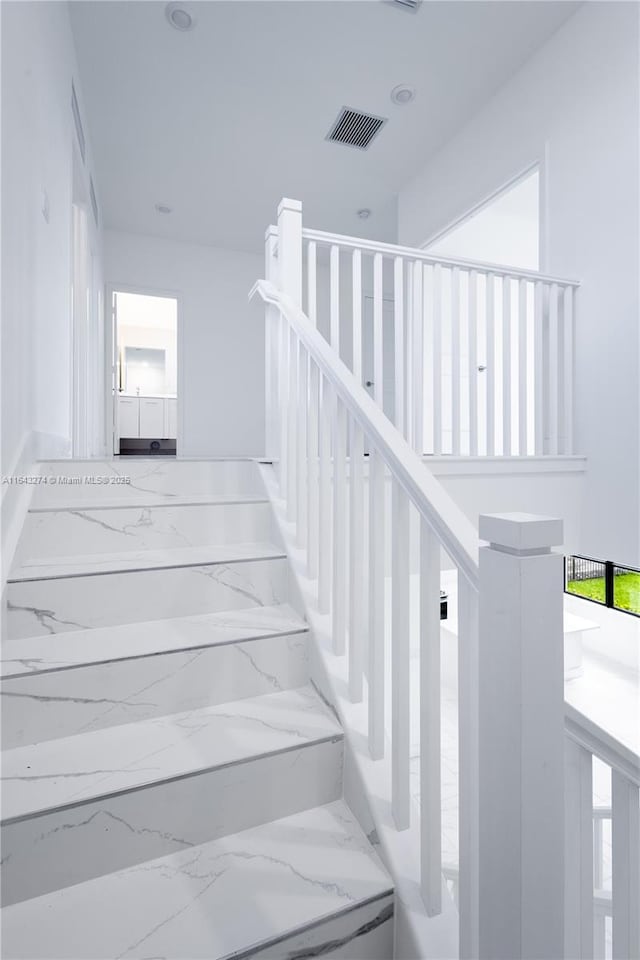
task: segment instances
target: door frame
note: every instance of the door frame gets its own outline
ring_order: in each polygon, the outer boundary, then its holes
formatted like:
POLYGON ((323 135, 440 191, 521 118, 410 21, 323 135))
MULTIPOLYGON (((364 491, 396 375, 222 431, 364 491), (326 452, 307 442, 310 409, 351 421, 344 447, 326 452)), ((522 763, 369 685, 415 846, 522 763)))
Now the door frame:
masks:
POLYGON ((110 456, 120 455, 116 452, 116 442, 119 451, 119 438, 117 438, 117 419, 114 398, 117 391, 115 380, 115 372, 117 365, 117 331, 114 326, 113 296, 118 293, 127 293, 176 300, 177 354, 176 399, 177 403, 176 458, 180 458, 184 434, 184 376, 183 359, 184 336, 182 318, 182 294, 176 290, 108 281, 105 285, 104 310, 104 317, 105 399, 105 426, 108 452, 110 456))

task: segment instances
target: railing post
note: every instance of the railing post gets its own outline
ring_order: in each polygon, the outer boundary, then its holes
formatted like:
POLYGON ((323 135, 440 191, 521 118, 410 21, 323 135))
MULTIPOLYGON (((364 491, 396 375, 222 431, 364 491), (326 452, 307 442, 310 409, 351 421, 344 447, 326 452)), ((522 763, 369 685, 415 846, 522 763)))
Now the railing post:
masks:
MULTIPOLYGON (((302 206, 299 201, 283 198, 278 206, 278 267, 280 288, 298 307, 302 307, 302 206)), ((293 330, 285 330, 284 334, 289 337, 288 348, 288 370, 280 372, 283 377, 288 377, 288 424, 286 430, 286 464, 283 464, 286 480, 284 487, 286 491, 287 517, 291 522, 297 519, 297 461, 302 452, 298 450, 298 431, 297 427, 299 413, 298 390, 298 343, 293 330)))
POLYGON ((479 639, 479 878, 479 957, 483 960, 557 960, 564 955, 564 720, 562 555, 551 552, 551 546, 562 544, 562 520, 516 513, 480 516, 479 537, 489 543, 480 550, 479 639))
MULTIPOLYGON (((278 342, 279 320, 277 307, 267 304, 266 309, 265 340, 265 458, 273 462, 279 459, 278 440, 278 404, 279 376, 278 363, 279 355, 278 342)), ((274 225, 268 227, 265 236, 265 279, 278 285, 278 265, 277 254, 278 232, 274 225)))

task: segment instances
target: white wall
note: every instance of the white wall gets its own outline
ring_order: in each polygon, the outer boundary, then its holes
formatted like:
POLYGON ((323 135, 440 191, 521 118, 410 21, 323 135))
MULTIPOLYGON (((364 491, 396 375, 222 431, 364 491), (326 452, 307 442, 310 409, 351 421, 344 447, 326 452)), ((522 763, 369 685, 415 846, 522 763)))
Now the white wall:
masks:
POLYGON ((638 409, 639 362, 637 273, 639 257, 638 218, 638 7, 636 3, 593 2, 585 4, 433 159, 399 196, 399 243, 418 245, 455 221, 533 163, 542 161, 541 185, 545 259, 541 267, 551 273, 582 280, 576 340, 576 442, 578 451, 588 456, 585 504, 581 526, 580 548, 587 553, 638 565, 640 557, 640 482, 638 409))
POLYGON ((105 274, 107 284, 134 288, 137 292, 175 295, 178 299, 179 403, 179 421, 183 426, 178 452, 183 457, 226 456, 264 456, 264 310, 255 303, 247 303, 248 293, 255 280, 264 276, 264 260, 257 255, 106 230, 104 242, 105 274))
MULTIPOLYGON (((71 275, 74 130, 71 109, 71 85, 73 76, 83 117, 87 147, 87 163, 77 174, 88 198, 88 169, 91 163, 88 120, 84 111, 66 2, 9 2, 0 4, 2 69, 1 79, 2 185, 2 402, 1 474, 25 471, 35 456, 70 455, 71 443, 72 342, 71 337, 71 275), (42 211, 48 203, 48 223, 42 211)), ((90 237, 94 259, 92 301, 97 303, 97 290, 101 288, 100 239, 89 211, 90 237)), ((6 531, 17 512, 11 488, 3 484, 3 553, 6 531)), ((99 314, 94 310, 92 316, 97 324, 99 314)))

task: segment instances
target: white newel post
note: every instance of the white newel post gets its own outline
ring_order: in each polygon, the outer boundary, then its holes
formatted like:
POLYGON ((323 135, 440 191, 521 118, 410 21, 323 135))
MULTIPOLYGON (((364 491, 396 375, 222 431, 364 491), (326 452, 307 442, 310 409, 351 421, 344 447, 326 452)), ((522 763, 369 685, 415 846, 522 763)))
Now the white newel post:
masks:
MULTIPOLYGON (((279 287, 297 306, 302 307, 302 206, 299 201, 283 198, 278 207, 278 263, 279 287)), ((287 517, 291 522, 297 519, 297 482, 296 463, 298 424, 298 345, 295 333, 283 324, 285 337, 288 333, 288 341, 285 345, 285 354, 288 370, 281 371, 281 375, 288 378, 288 396, 287 411, 281 410, 281 416, 287 416, 287 422, 283 437, 286 453, 281 450, 281 455, 286 461, 283 465, 283 471, 286 477, 284 487, 287 506, 287 517)))
MULTIPOLYGON (((280 321, 277 308, 268 303, 266 307, 265 340, 265 459, 275 462, 279 459, 278 428, 279 368, 279 333, 280 321)), ((274 225, 268 227, 265 236, 265 278, 277 286, 279 278, 277 254, 278 232, 274 225)))
POLYGON ((551 552, 551 547, 562 543, 562 520, 516 513, 480 516, 479 537, 489 543, 480 549, 478 738, 479 758, 479 957, 484 960, 556 960, 564 956, 564 725, 562 556, 551 552))

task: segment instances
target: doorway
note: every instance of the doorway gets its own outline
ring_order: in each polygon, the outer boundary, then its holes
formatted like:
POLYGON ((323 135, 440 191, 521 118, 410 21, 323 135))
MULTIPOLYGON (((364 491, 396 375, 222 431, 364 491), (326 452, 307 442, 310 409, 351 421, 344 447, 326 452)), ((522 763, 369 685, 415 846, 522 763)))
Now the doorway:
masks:
POLYGON ((113 444, 113 454, 121 456, 176 456, 178 445, 178 302, 175 296, 158 295, 115 288, 111 291, 112 325, 112 372, 110 390, 113 444))

